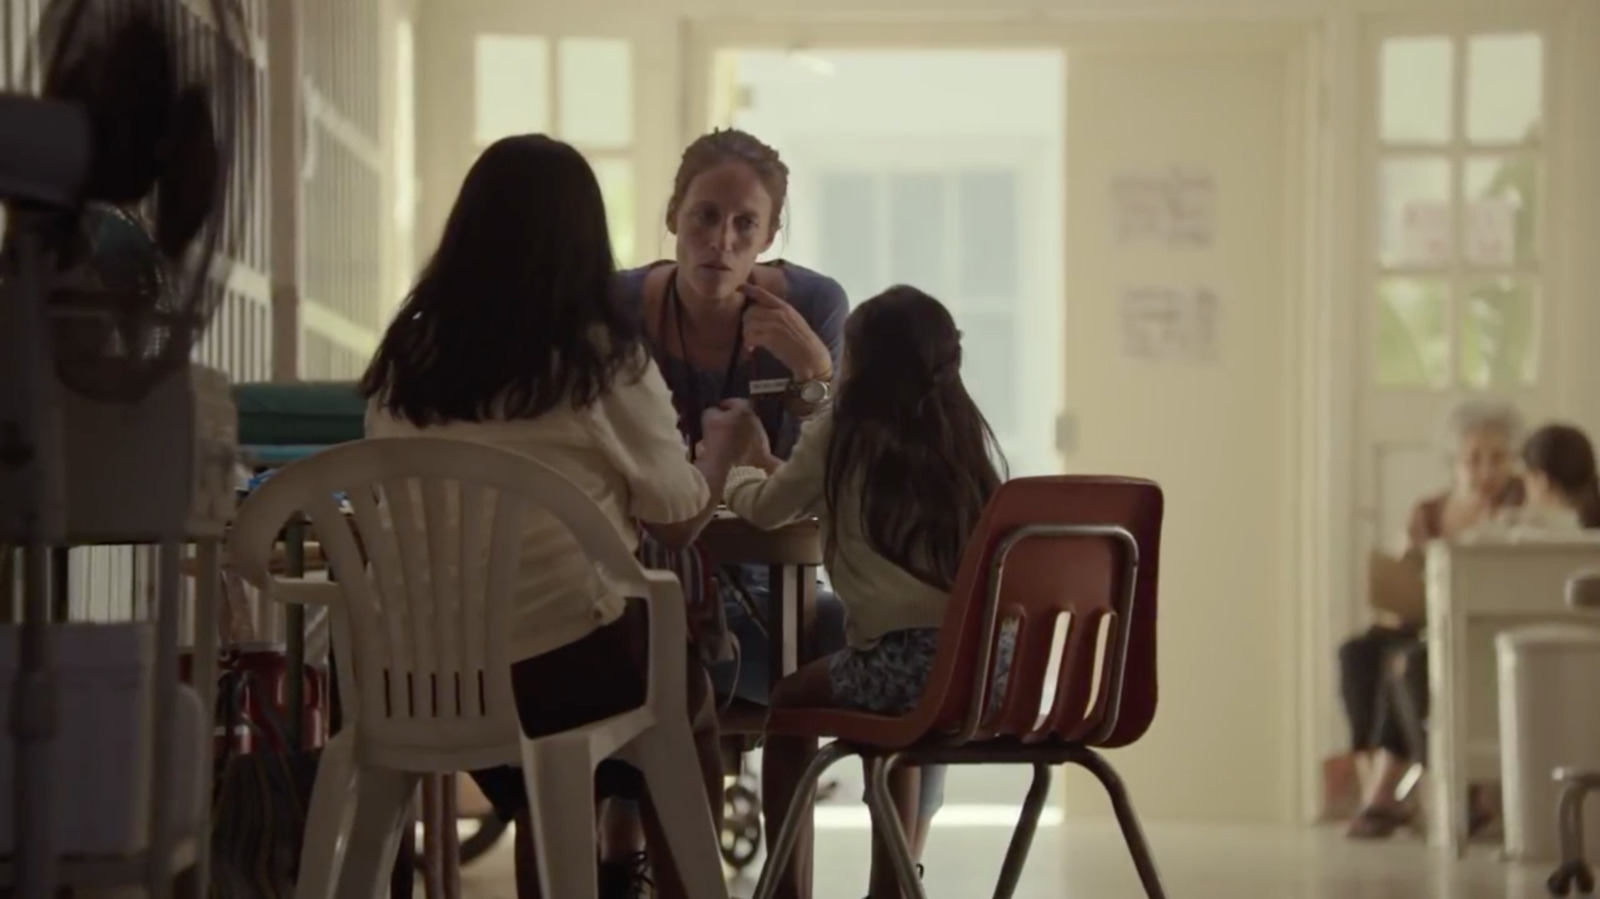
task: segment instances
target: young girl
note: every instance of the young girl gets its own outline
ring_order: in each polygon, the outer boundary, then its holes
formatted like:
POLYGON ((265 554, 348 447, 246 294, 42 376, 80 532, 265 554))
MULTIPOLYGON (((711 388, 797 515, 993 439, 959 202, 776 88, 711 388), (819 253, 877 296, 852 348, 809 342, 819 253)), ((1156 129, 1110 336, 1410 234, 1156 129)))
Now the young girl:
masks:
POLYGON ((1545 531, 1567 531, 1600 527, 1600 479, 1593 445, 1582 430, 1569 425, 1555 424, 1540 428, 1524 444, 1522 454, 1526 500, 1516 517, 1515 524, 1545 531))
MULTIPOLYGON (((908 714, 920 699, 936 652, 939 629, 967 539, 1001 477, 994 435, 960 379, 961 337, 946 307, 919 290, 898 286, 858 306, 845 322, 842 376, 832 408, 807 422, 788 462, 773 457, 753 416, 731 439, 740 443, 726 454, 745 463, 730 473, 723 496, 732 511, 761 528, 773 528, 814 515, 823 521, 826 566, 847 615, 847 647, 802 668, 775 686, 769 699, 774 707, 844 707, 890 715, 908 714)), ((769 828, 777 828, 787 813, 809 755, 807 740, 768 739, 763 755, 764 805, 769 828)), ((932 809, 937 807, 943 770, 898 769, 890 784, 913 852, 919 856, 932 809)), ((885 899, 901 895, 883 848, 874 845, 871 897, 885 899)), ((810 866, 791 862, 780 876, 778 895, 787 899, 810 896, 810 866)), ((794 859, 809 859, 809 833, 802 833, 794 859)))

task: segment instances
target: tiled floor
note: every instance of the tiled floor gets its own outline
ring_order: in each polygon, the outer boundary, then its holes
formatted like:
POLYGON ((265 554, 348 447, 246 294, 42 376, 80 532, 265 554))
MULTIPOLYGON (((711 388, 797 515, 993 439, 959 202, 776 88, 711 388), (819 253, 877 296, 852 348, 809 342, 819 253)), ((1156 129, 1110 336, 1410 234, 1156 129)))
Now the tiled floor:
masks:
MULTIPOLYGON (((1336 831, 1153 825, 1148 830, 1169 896, 1173 899, 1528 899, 1545 896, 1547 868, 1501 864, 1490 849, 1480 849, 1458 863, 1412 839, 1377 845, 1354 845, 1343 840, 1336 831)), ((1041 828, 1016 899, 1143 899, 1136 877, 1113 825, 1074 824, 1041 828)), ((976 899, 990 895, 1009 832, 1004 826, 937 827, 926 855, 930 899, 976 899)), ((858 899, 866 893, 867 835, 849 819, 819 833, 817 899, 858 899)), ((503 848, 463 871, 464 899, 515 899, 510 877, 511 854, 503 848)), ((749 896, 749 882, 735 883, 734 897, 749 896)))

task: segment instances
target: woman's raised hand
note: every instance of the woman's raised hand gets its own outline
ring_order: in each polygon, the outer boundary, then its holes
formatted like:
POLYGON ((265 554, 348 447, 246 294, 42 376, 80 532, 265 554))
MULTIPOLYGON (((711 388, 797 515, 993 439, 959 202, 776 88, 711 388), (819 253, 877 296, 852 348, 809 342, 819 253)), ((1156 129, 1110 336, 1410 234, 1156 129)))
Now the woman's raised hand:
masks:
POLYGON ((743 340, 747 354, 761 348, 767 350, 790 371, 796 380, 805 381, 824 378, 831 374, 831 357, 826 346, 796 309, 786 301, 767 290, 752 284, 744 284, 740 290, 752 303, 744 317, 743 340))

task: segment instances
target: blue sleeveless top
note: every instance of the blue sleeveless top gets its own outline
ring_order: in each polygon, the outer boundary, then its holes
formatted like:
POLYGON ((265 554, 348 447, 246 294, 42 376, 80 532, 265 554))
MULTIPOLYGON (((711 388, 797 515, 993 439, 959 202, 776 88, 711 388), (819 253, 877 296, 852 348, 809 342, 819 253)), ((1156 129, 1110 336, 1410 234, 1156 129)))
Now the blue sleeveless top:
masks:
MULTIPOLYGON (((751 381, 792 378, 790 370, 765 350, 759 350, 747 361, 729 371, 694 369, 685 360, 665 353, 661 346, 652 344, 651 350, 676 403, 680 417, 680 432, 690 433, 684 425, 691 415, 697 421, 704 409, 730 398, 750 398, 751 381)), ((842 350, 842 328, 850 306, 843 287, 832 278, 788 261, 776 261, 786 280, 785 297, 828 348, 837 372, 842 350)), ((787 459, 798 437, 801 423, 785 411, 781 395, 769 395, 754 399, 755 409, 765 426, 774 455, 787 459)), ((644 305, 644 283, 649 271, 671 262, 660 262, 619 273, 620 295, 624 308, 642 316, 644 305)))

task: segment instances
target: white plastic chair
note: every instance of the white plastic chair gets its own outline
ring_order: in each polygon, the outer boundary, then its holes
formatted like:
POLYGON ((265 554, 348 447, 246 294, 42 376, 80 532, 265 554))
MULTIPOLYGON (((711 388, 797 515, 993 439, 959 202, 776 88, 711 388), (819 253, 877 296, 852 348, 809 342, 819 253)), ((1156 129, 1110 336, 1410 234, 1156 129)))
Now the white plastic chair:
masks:
POLYGON ((529 795, 544 895, 566 899, 597 899, 593 774, 600 761, 613 756, 638 766, 667 823, 665 832, 690 896, 727 898, 714 829, 692 743, 683 675, 687 640, 683 595, 675 575, 642 569, 615 528, 579 489, 556 471, 533 459, 500 449, 460 441, 421 437, 364 440, 330 449, 279 471, 242 504, 231 539, 232 562, 242 576, 280 601, 329 606, 346 723, 324 750, 314 788, 302 852, 296 899, 352 899, 385 896, 406 813, 421 776, 521 762, 529 795), (522 738, 511 689, 507 634, 525 518, 543 509, 565 524, 610 590, 649 601, 650 680, 645 706, 585 727, 533 740, 522 738), (335 584, 273 577, 267 564, 281 528, 295 511, 304 511, 339 580, 335 584), (338 492, 348 494, 349 517, 335 501, 338 492))

